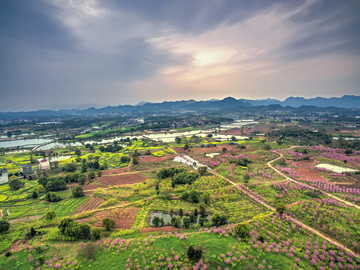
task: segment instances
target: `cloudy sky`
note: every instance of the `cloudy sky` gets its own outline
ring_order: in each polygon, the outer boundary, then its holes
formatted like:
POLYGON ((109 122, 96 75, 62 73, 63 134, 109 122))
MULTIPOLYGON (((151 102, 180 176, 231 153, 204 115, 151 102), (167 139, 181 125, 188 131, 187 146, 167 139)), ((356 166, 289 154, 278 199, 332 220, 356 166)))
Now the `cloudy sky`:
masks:
POLYGON ((65 108, 127 104, 136 104, 143 101, 154 102, 167 100, 224 98, 228 96, 253 99, 275 98, 283 99, 289 96, 326 97, 348 94, 360 95, 360 0, 288 0, 280 1, 258 0, 28 0, 1 0, 0 8, 0 110, 5 111, 65 108))

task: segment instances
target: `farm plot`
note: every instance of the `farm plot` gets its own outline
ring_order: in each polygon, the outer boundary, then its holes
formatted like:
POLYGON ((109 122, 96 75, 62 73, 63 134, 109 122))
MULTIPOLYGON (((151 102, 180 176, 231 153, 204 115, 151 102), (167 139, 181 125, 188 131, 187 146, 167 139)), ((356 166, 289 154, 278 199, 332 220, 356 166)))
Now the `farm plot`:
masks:
POLYGON ((130 229, 134 223, 136 219, 137 215, 140 210, 140 208, 133 207, 130 207, 126 208, 121 208, 105 211, 98 212, 93 215, 92 217, 78 220, 78 222, 82 223, 85 222, 89 222, 93 224, 91 225, 98 227, 102 227, 102 220, 106 218, 110 218, 114 220, 115 222, 115 228, 121 229, 123 230, 130 229))
POLYGON ((98 197, 90 196, 88 200, 77 208, 74 212, 73 214, 78 214, 87 211, 93 210, 98 208, 105 200, 102 200, 104 199, 98 197))
POLYGON ((314 190, 310 187, 304 184, 291 182, 292 181, 277 181, 279 182, 263 183, 259 183, 249 184, 247 187, 253 192, 261 196, 262 200, 267 201, 273 206, 275 206, 279 203, 290 204, 297 201, 310 199, 315 197, 316 198, 323 198, 324 196, 322 193, 314 190))
POLYGON ((143 175, 139 173, 129 173, 129 174, 109 175, 96 178, 96 181, 94 181, 94 184, 98 184, 108 186, 122 186, 126 185, 140 183, 146 181, 146 176, 143 175))
POLYGON ((322 200, 317 200, 302 202, 296 205, 292 206, 291 211, 298 218, 302 220, 307 224, 321 231, 336 240, 342 243, 349 248, 359 253, 360 249, 359 243, 360 241, 360 230, 359 226, 360 222, 360 211, 354 208, 350 208, 333 199, 320 199, 322 200))

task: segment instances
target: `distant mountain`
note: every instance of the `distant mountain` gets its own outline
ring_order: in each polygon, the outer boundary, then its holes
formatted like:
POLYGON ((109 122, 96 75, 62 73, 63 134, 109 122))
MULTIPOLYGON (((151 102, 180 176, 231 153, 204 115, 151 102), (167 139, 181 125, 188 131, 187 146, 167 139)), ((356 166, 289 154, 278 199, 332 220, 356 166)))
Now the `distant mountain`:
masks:
POLYGON ((345 95, 342 97, 336 97, 328 98, 318 97, 314 98, 306 99, 302 97, 290 97, 282 101, 274 99, 255 100, 251 100, 241 99, 241 101, 246 102, 254 106, 262 106, 260 105, 267 106, 273 104, 278 104, 284 106, 289 106, 297 108, 303 106, 329 107, 346 108, 350 109, 351 108, 360 108, 360 96, 349 95, 345 95))
POLYGON ((295 110, 299 111, 320 110, 331 107, 331 111, 337 108, 345 109, 360 108, 360 96, 352 96, 348 95, 340 98, 325 98, 319 97, 310 99, 306 99, 301 97, 290 97, 283 101, 272 99, 257 100, 237 99, 231 97, 227 97, 221 100, 215 99, 200 101, 191 100, 171 101, 166 101, 159 103, 141 103, 135 106, 131 105, 108 106, 101 108, 96 108, 92 107, 84 110, 77 110, 73 109, 69 110, 43 110, 27 112, 0 112, 0 120, 17 119, 45 118, 68 117, 75 117, 85 115, 89 116, 94 115, 119 114, 134 114, 163 113, 174 113, 191 111, 192 112, 225 112, 256 111, 295 110))

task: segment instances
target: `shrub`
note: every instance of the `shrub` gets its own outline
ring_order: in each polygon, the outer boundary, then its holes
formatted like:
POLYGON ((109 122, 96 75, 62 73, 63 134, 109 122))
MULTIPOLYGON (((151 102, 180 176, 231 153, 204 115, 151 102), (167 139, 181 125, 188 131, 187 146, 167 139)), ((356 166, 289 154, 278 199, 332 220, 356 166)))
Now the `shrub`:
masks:
POLYGON ((103 227, 105 227, 105 229, 109 231, 115 228, 115 224, 114 220, 109 218, 106 218, 102 220, 103 227))
POLYGON ((8 231, 10 227, 10 223, 5 220, 0 220, 0 233, 2 233, 8 231))
POLYGON ((5 257, 10 257, 12 254, 12 252, 10 251, 6 251, 5 253, 5 257))
POLYGON ((188 257, 189 259, 197 262, 201 259, 202 255, 202 250, 198 249, 194 249, 193 246, 190 246, 187 252, 188 257))
POLYGON ((40 184, 38 185, 36 190, 38 194, 40 193, 44 193, 45 191, 45 189, 43 185, 40 184))
POLYGON ((99 228, 93 228, 92 231, 92 235, 95 240, 99 240, 101 236, 101 232, 99 228))
POLYGON ((185 228, 189 228, 190 226, 190 218, 188 217, 184 217, 183 220, 183 227, 185 228))
POLYGON ((45 218, 45 219, 50 220, 54 219, 56 217, 56 213, 52 210, 50 210, 50 211, 46 213, 45 218))
POLYGON ((94 260, 96 257, 97 252, 97 248, 95 244, 93 243, 88 243, 87 245, 83 246, 81 250, 80 249, 80 254, 84 257, 89 260, 94 260))
POLYGON ((207 171, 207 167, 205 166, 200 167, 198 168, 198 172, 201 176, 205 175, 207 171))
POLYGON ((282 215, 286 210, 286 207, 283 203, 279 203, 276 207, 276 211, 282 215))
POLYGON ((240 237, 243 238, 245 238, 249 236, 250 232, 250 228, 245 224, 239 224, 235 226, 235 234, 240 237))

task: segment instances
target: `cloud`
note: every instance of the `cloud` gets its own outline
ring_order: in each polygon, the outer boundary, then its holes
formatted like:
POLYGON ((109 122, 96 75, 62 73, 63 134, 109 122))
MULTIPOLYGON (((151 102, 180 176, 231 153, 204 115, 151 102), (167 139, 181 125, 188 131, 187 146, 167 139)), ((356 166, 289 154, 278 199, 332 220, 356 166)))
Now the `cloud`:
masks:
POLYGON ((0 83, 2 98, 0 102, 2 110, 48 108, 91 103, 116 105, 144 101, 159 101, 167 99, 218 98, 230 95, 247 98, 285 97, 291 95, 339 95, 339 90, 343 93, 359 93, 359 51, 360 37, 355 34, 360 23, 353 6, 344 2, 312 0, 298 2, 288 1, 240 1, 226 0, 192 1, 159 0, 155 1, 133 0, 116 1, 112 0, 38 0, 24 6, 21 0, 6 1, 0 12, 0 83))

